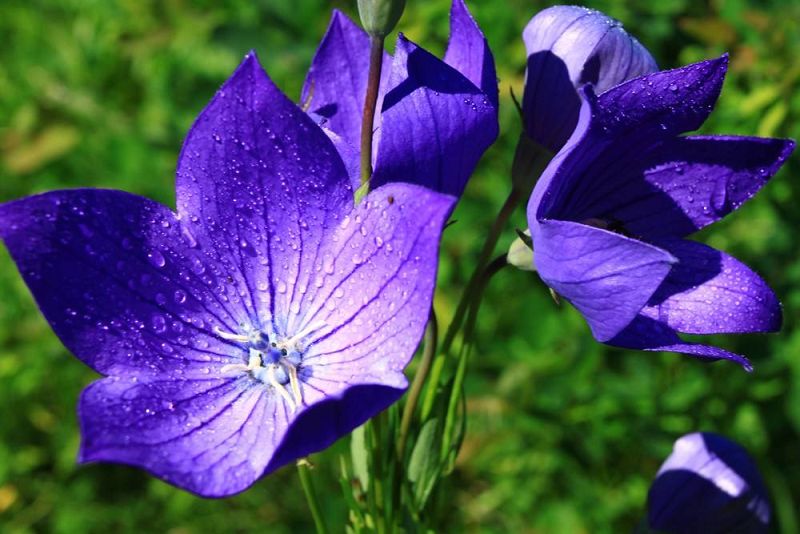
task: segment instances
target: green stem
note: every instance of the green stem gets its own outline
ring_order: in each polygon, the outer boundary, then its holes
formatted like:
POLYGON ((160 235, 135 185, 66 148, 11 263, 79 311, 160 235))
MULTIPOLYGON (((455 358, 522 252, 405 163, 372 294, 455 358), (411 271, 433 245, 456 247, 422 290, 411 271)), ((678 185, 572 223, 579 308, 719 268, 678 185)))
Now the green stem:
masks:
POLYGON ((297 462, 298 473, 315 526, 317 534, 326 534, 328 533, 314 489, 308 463, 305 459, 297 462))
POLYGON ((397 449, 398 460, 402 463, 408 438, 408 434, 413 416, 426 379, 430 371, 432 362, 436 352, 438 340, 438 326, 435 311, 431 308, 428 324, 425 332, 422 359, 411 386, 401 420, 400 434, 397 449))
POLYGON ((370 35, 370 59, 367 86, 362 116, 360 158, 360 187, 357 194, 363 196, 368 192, 369 184, 373 171, 372 164, 372 148, 374 121, 380 84, 383 59, 384 43, 383 37, 370 35))
POLYGON ((483 246, 475 268, 458 304, 456 311, 446 333, 440 353, 447 353, 451 347, 456 335, 462 324, 466 311, 472 300, 486 265, 508 220, 516 207, 521 197, 520 191, 513 187, 491 227, 483 246))
POLYGON ((446 457, 449 449, 452 444, 452 435, 456 420, 456 414, 460 397, 462 393, 467 364, 472 349, 474 328, 482 300, 482 295, 491 278, 507 264, 505 255, 501 255, 493 260, 485 269, 476 284, 475 297, 472 301, 464 328, 463 343, 458 356, 458 364, 450 395, 443 434, 442 451, 442 458, 446 457))
POLYGON ((473 272, 461 297, 452 320, 448 328, 437 358, 434 360, 422 408, 422 419, 426 420, 432 410, 438 385, 445 366, 445 357, 449 352, 456 335, 462 324, 466 312, 470 304, 474 299, 474 293, 491 255, 508 220, 522 197, 520 190, 512 188, 490 229, 473 272))

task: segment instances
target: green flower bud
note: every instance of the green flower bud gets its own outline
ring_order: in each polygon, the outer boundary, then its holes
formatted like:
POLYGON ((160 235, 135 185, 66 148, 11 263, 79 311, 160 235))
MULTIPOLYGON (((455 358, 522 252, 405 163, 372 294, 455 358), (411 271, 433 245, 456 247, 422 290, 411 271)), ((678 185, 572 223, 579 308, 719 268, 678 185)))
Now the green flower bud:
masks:
POLYGON ((405 0, 358 0, 358 8, 363 27, 371 36, 383 38, 393 30, 403 12, 405 5, 405 0))
POLYGON ((509 265, 516 267, 521 270, 528 271, 535 271, 534 260, 534 252, 532 247, 531 234, 529 228, 523 232, 518 230, 518 236, 511 244, 506 258, 509 265))

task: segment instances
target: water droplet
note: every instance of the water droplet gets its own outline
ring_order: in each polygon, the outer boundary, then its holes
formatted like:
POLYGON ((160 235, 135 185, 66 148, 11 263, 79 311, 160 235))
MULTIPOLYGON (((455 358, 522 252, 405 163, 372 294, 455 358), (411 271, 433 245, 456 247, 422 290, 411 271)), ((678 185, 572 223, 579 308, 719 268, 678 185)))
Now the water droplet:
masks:
POLYGON ((151 325, 153 330, 158 334, 162 333, 166 331, 166 321, 164 317, 160 315, 153 315, 151 318, 151 325))
POLYGON ((174 299, 176 303, 181 304, 185 302, 187 298, 187 294, 182 290, 179 289, 174 292, 174 299))
POLYGON ((153 266, 157 268, 161 268, 165 266, 166 261, 162 253, 157 250, 151 250, 147 255, 148 260, 153 266))

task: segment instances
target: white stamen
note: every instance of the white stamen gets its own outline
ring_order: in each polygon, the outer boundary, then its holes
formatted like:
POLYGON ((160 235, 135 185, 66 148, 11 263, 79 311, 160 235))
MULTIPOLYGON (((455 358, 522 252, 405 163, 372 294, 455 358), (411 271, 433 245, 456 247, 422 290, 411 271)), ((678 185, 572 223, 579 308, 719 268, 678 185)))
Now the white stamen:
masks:
POLYGON ((242 343, 250 341, 250 336, 246 335, 236 334, 226 332, 222 330, 216 325, 213 330, 215 334, 216 334, 223 339, 231 341, 241 342, 242 343))
POLYGON ((295 344, 305 337, 327 326, 327 324, 323 321, 317 321, 312 323, 298 333, 282 343, 284 346, 288 347, 295 344))
POLYGON ((301 393, 297 369, 295 366, 288 362, 284 362, 284 367, 288 370, 290 385, 294 396, 295 402, 298 407, 302 404, 302 393, 301 393))
POLYGON ((287 390, 277 380, 275 376, 275 370, 276 366, 272 365, 268 367, 267 374, 268 381, 290 406, 293 412, 296 410, 296 406, 291 396, 287 390))

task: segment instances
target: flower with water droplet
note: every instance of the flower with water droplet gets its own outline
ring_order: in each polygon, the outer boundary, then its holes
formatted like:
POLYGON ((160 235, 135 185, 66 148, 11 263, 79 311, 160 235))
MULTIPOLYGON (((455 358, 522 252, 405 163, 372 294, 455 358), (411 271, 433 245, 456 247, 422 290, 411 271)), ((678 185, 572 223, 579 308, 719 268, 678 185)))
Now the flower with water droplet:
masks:
POLYGON ((527 212, 535 251, 534 262, 541 279, 583 313, 596 339, 612 345, 654 351, 674 351, 710 360, 729 359, 751 368, 745 357, 711 346, 683 341, 677 333, 703 334, 777 331, 782 321, 779 301, 764 280, 735 258, 685 237, 736 210, 775 174, 795 147, 791 140, 727 136, 679 136, 696 129, 707 119, 720 91, 727 67, 727 56, 673 70, 649 74, 614 87, 597 97, 589 86, 583 88, 580 120, 570 140, 547 167, 532 193, 527 212))
POLYGON ((244 490, 258 478, 299 457, 320 450, 396 401, 407 387, 403 371, 420 341, 429 313, 436 272, 439 236, 455 199, 417 185, 392 183, 375 189, 356 207, 346 168, 330 139, 307 115, 281 93, 262 70, 254 54, 249 54, 195 122, 184 144, 177 170, 177 212, 148 199, 119 191, 86 189, 49 192, 0 205, 0 234, 47 320, 61 340, 77 357, 105 377, 85 388, 78 405, 82 436, 80 460, 117 462, 138 466, 171 483, 204 496, 225 496, 244 490), (387 257, 377 243, 393 243, 395 254, 387 257), (341 225, 350 217, 361 224, 341 225))
MULTIPOLYGON (((384 53, 375 125, 372 188, 395 182, 414 183, 455 196, 460 196, 480 157, 498 136, 498 86, 493 57, 484 36, 462 0, 453 0, 450 17, 451 29, 450 38, 443 61, 399 34, 393 57, 384 53)), ((347 165, 354 187, 359 187, 359 154, 361 123, 369 69, 369 38, 366 32, 339 11, 334 11, 329 27, 314 57, 300 98, 311 116, 326 129, 347 165)))
POLYGON ((711 433, 692 433, 683 436, 676 441, 671 454, 662 465, 649 491, 647 507, 649 527, 655 531, 676 534, 704 533, 721 534, 736 532, 751 534, 769 533, 771 509, 766 488, 756 466, 745 449, 738 444, 722 436, 711 433))

